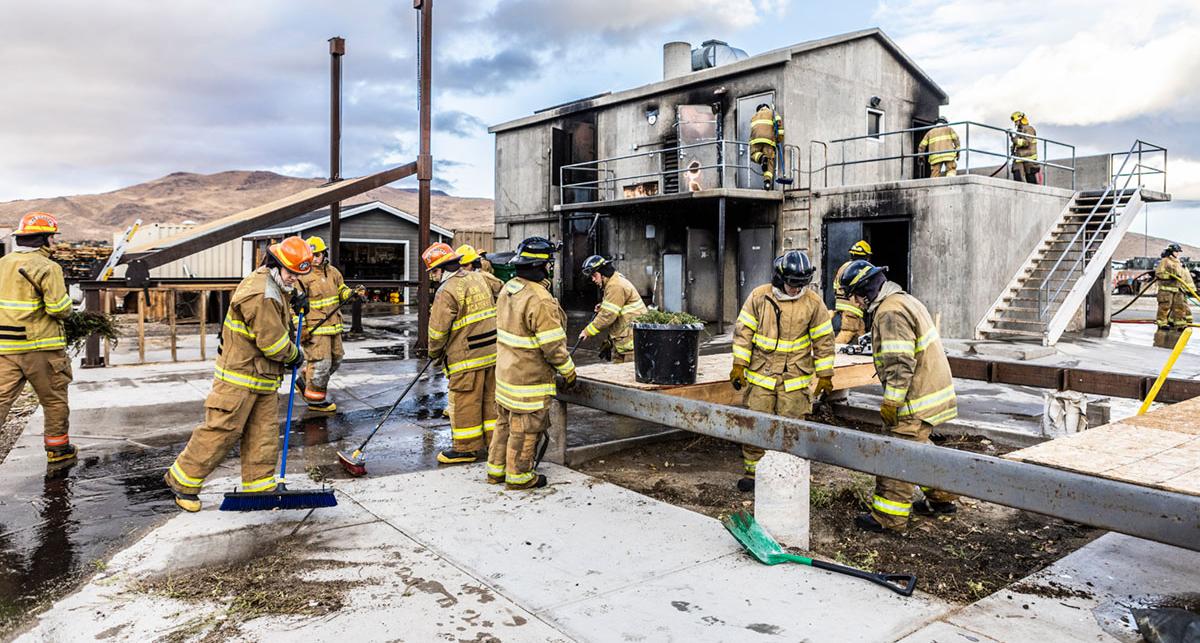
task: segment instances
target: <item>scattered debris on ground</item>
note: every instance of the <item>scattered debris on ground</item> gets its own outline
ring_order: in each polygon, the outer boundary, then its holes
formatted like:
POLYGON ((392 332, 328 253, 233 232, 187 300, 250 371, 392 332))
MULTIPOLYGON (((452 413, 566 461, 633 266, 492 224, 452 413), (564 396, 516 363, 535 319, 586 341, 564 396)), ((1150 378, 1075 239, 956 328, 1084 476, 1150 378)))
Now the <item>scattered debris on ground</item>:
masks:
MULTIPOLYGON (((1088 543, 1104 532, 1066 521, 971 499, 961 499, 959 512, 951 517, 927 518, 915 516, 906 535, 868 534, 853 527, 853 517, 867 508, 873 488, 872 476, 814 461, 811 471, 811 551, 820 557, 869 570, 919 574, 919 589, 955 603, 971 603, 1039 570, 1088 543)), ((753 496, 736 490, 736 482, 741 476, 741 452, 737 444, 702 436, 636 447, 583 464, 580 471, 657 499, 714 517, 741 510, 753 511, 753 496)), ((980 437, 962 436, 940 440, 940 445, 998 456, 1008 450, 980 437)))
POLYGON ((222 641, 242 638, 241 624, 259 617, 277 615, 316 617, 339 611, 344 605, 347 594, 355 588, 372 582, 363 580, 311 580, 310 572, 356 566, 354 563, 329 559, 314 559, 303 556, 311 547, 307 538, 293 536, 267 543, 262 550, 244 560, 223 565, 194 569, 137 582, 136 591, 182 601, 223 606, 223 611, 191 619, 162 639, 166 641, 222 641))
POLYGON ((27 419, 37 408, 39 403, 35 394, 30 386, 28 384, 14 403, 7 418, 0 427, 0 464, 4 461, 27 424, 27 419))

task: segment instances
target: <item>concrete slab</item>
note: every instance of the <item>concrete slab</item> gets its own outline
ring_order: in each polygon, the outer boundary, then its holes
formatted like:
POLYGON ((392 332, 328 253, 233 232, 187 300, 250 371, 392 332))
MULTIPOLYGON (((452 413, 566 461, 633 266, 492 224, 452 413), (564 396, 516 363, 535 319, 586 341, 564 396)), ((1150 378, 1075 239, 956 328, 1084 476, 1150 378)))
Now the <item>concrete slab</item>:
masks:
POLYGON ((942 618, 942 623, 924 628, 904 640, 914 642, 959 640, 945 637, 947 624, 956 632, 1003 642, 1054 641, 1140 641, 1128 607, 1155 605, 1180 597, 1198 598, 1196 569, 1200 568, 1200 553, 1122 535, 1109 533, 1039 572, 978 602, 942 618))

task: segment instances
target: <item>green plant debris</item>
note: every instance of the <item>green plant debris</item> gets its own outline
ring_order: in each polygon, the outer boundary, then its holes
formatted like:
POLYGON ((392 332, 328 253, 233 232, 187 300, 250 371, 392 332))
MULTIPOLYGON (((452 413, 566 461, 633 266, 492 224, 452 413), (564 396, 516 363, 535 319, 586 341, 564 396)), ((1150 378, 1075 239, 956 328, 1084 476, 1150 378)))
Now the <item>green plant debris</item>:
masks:
POLYGON ((69 351, 74 354, 79 352, 87 338, 96 333, 104 340, 109 342, 111 347, 115 347, 119 339, 119 325, 115 316, 93 311, 75 311, 63 321, 64 333, 69 351))
POLYGON ((634 319, 634 323, 657 324, 703 324, 702 320, 690 314, 682 312, 668 312, 660 310, 652 310, 634 319))

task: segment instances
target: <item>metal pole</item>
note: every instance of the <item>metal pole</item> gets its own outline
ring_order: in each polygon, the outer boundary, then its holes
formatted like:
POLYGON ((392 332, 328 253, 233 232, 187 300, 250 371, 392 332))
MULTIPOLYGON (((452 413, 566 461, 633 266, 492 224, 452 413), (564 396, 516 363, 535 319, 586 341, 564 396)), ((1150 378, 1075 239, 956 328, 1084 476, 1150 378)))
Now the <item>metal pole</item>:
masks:
POLYGON ((717 246, 717 299, 718 303, 717 326, 717 334, 723 333, 725 303, 724 299, 725 283, 725 263, 726 245, 725 238, 726 216, 726 197, 721 197, 718 201, 717 246))
MULTIPOLYGON (((80 366, 85 368, 102 367, 108 365, 106 360, 100 357, 100 336, 92 333, 85 341, 85 355, 80 366)), ((92 312, 100 310, 102 292, 97 288, 88 288, 83 291, 85 310, 92 312)), ((109 295, 106 290, 103 295, 106 299, 109 295)))
MULTIPOLYGON (((341 36, 328 39, 331 59, 330 114, 330 183, 341 181, 340 152, 341 122, 341 59, 345 52, 345 40, 341 36)), ((328 259, 331 264, 340 268, 340 201, 330 204, 330 234, 328 259)))
MULTIPOLYGON (((419 115, 420 138, 417 174, 419 203, 418 207, 419 225, 418 252, 423 252, 430 244, 430 194, 433 164, 431 153, 431 49, 433 0, 414 0, 414 8, 420 10, 418 83, 419 87, 419 115)), ((427 272, 422 269, 419 273, 418 300, 418 332, 415 352, 422 356, 427 348, 430 286, 427 272)))

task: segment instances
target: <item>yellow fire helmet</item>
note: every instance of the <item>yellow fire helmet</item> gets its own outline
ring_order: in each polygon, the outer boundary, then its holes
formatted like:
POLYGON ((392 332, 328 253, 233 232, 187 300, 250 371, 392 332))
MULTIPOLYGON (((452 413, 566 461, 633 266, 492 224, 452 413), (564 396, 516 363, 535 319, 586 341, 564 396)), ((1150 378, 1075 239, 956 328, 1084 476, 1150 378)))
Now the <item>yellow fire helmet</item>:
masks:
POLYGON ((1026 115, 1021 111, 1014 111, 1010 116, 1010 118, 1014 123, 1020 121, 1027 120, 1026 115))
POLYGON ((857 242, 850 248, 849 253, 852 256, 868 257, 872 255, 872 248, 864 239, 857 242))
POLYGON ((311 236, 306 241, 312 250, 313 253, 326 252, 327 248, 325 241, 320 236, 311 236))
POLYGON ((461 264, 470 264, 480 258, 480 255, 474 247, 468 244, 462 244, 455 250, 455 254, 459 255, 461 264))

